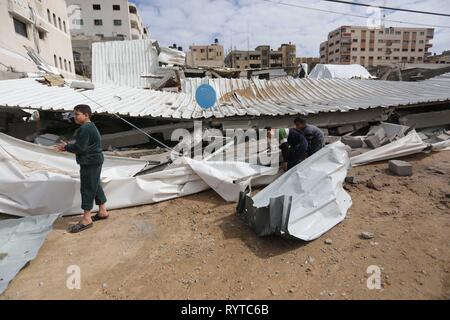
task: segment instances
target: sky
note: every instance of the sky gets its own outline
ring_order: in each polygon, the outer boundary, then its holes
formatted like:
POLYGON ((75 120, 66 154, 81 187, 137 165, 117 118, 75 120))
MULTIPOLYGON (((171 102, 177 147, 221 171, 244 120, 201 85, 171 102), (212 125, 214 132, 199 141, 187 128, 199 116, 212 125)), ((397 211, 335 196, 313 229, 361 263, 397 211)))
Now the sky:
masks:
MULTIPOLYGON (((275 50, 283 43, 294 43, 297 47, 297 56, 319 56, 319 44, 327 39, 328 32, 342 25, 366 25, 372 21, 380 21, 381 13, 370 8, 327 2, 320 0, 134 0, 130 1, 137 4, 141 15, 149 29, 151 38, 166 46, 176 44, 183 47, 183 51, 188 51, 190 45, 195 44, 199 45, 213 43, 216 37, 224 47, 226 52, 233 48, 244 50, 252 49, 259 45, 270 44, 275 50), (284 5, 279 3, 340 12, 345 14, 335 14, 284 5), (361 18, 351 15, 360 15, 365 17, 361 18)), ((449 28, 435 28, 435 35, 431 51, 437 53, 450 49, 450 17, 443 17, 394 11, 385 11, 386 19, 424 24, 428 26, 432 25, 447 26, 449 28)), ((446 0, 352 0, 356 2, 400 8, 445 13, 450 13, 450 1, 446 0)), ((414 25, 386 21, 385 26, 404 26, 414 27, 414 25)))

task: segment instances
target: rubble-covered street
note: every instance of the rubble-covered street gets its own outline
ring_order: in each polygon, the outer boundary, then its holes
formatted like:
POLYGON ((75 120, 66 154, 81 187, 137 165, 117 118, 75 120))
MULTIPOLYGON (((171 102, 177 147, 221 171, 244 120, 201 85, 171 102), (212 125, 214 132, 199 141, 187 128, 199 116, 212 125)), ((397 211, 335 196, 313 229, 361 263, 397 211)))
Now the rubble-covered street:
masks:
POLYGON ((402 159, 413 164, 413 175, 409 177, 393 176, 388 170, 387 161, 350 169, 349 176, 354 176, 354 184, 346 183, 345 187, 352 196, 353 204, 345 220, 320 238, 310 243, 276 237, 259 238, 234 214, 236 204, 227 204, 212 190, 198 194, 150 205, 113 211, 110 219, 96 224, 94 228, 81 234, 70 234, 65 231, 69 223, 76 221, 77 217, 59 218, 35 260, 22 270, 11 283, 1 299, 266 299, 448 299, 450 295, 450 190, 449 186, 450 152, 437 152, 429 155, 417 154, 402 159), (65 271, 72 265, 79 265, 81 269, 81 290, 67 290, 66 283, 69 276, 65 271), (372 264, 381 268, 381 290, 368 290, 366 269, 372 264))

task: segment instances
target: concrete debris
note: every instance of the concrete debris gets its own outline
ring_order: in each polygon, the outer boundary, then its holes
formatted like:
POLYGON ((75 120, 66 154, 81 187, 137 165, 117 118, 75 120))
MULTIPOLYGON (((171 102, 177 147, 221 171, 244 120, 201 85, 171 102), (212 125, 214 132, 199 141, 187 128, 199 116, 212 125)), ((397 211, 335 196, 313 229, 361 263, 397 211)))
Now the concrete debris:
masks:
POLYGON ((374 234, 372 232, 368 232, 364 231, 365 232, 361 232, 360 237, 362 239, 369 240, 374 238, 374 234))
POLYGON ((450 139, 450 135, 444 134, 442 134, 436 137, 436 139, 440 141, 445 141, 449 139, 450 139))
POLYGON ((329 238, 327 238, 324 242, 325 244, 330 245, 334 242, 329 238))
POLYGON ((399 123, 406 126, 410 126, 415 125, 416 129, 427 128, 448 125, 450 121, 450 110, 443 110, 445 111, 428 112, 424 113, 420 113, 410 114, 403 117, 399 118, 399 123))
POLYGON ((339 127, 336 130, 337 134, 341 135, 354 131, 354 129, 353 125, 347 125, 339 127))
POLYGON ((361 138, 360 137, 344 136, 341 138, 341 142, 349 146, 353 149, 358 148, 362 148, 363 146, 363 142, 361 138))
POLYGON ((409 163, 404 161, 396 160, 390 160, 389 163, 389 170, 393 173, 399 176, 411 176, 412 174, 412 165, 409 163))
POLYGON ((368 147, 372 148, 370 149, 375 149, 381 147, 382 145, 382 144, 378 136, 374 135, 370 136, 368 136, 364 141, 368 147))
POLYGON ((345 178, 345 182, 348 183, 352 184, 356 184, 356 178, 353 176, 348 176, 345 178))

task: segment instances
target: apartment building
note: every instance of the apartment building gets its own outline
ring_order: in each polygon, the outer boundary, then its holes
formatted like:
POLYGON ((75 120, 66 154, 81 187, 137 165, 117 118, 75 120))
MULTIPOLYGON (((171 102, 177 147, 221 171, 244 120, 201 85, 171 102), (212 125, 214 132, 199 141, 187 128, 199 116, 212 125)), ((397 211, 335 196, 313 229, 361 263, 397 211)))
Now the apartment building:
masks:
POLYGON ((446 50, 448 51, 441 52, 443 53, 438 55, 436 54, 432 55, 434 56, 429 56, 426 62, 428 63, 439 64, 450 64, 450 50, 446 50))
POLYGON ((296 46, 290 43, 288 44, 283 44, 276 50, 271 49, 270 45, 261 45, 250 51, 240 50, 233 50, 229 52, 225 59, 225 64, 227 67, 239 69, 249 69, 272 68, 287 68, 296 66, 296 46))
POLYGON ((416 28, 394 27, 379 29, 369 29, 368 27, 354 26, 342 26, 330 32, 328 36, 328 40, 320 44, 320 51, 321 63, 336 64, 360 64, 366 67, 382 65, 388 65, 402 63, 423 63, 430 55, 429 49, 432 47, 432 42, 434 35, 434 29, 424 28, 416 28))
POLYGON ((66 0, 71 20, 71 31, 72 35, 76 35, 95 36, 99 38, 116 38, 119 40, 126 40, 145 39, 149 37, 148 31, 138 12, 136 5, 126 0, 66 0))
POLYGON ((215 39, 214 43, 210 45, 193 45, 189 47, 189 51, 186 55, 186 64, 191 67, 224 67, 224 46, 220 45, 218 39, 215 39))
POLYGON ((25 46, 31 48, 47 63, 57 68, 67 78, 73 78, 75 77, 67 10, 66 4, 64 0, 0 0, 0 71, 15 72, 34 72, 38 71, 37 67, 29 57, 25 46))
POLYGON ((145 39, 149 38, 149 34, 148 30, 140 16, 136 5, 126 0, 66 0, 70 19, 72 39, 73 54, 75 63, 75 69, 77 74, 87 78, 91 78, 92 72, 92 44, 96 42, 145 39))

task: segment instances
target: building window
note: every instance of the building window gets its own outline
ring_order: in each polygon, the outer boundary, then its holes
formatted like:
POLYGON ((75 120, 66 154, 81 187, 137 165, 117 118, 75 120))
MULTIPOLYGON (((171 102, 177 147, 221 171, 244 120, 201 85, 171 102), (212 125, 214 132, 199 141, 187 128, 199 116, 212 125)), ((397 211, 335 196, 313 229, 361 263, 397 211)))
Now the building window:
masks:
POLYGON ((384 50, 382 48, 378 48, 379 53, 380 52, 384 50))
POLYGON ((63 21, 63 28, 65 33, 67 33, 66 23, 67 22, 63 21))
POLYGON ((45 32, 38 30, 38 33, 39 39, 44 40, 45 38, 45 32))
POLYGON ((68 60, 64 59, 64 68, 67 72, 68 69, 67 68, 67 61, 68 60))
POLYGON ((93 4, 93 10, 101 10, 101 5, 99 4, 93 4))
MULTIPOLYGON (((73 52, 74 61, 81 61, 81 53, 74 51, 73 52)), ((70 64, 70 61, 69 62, 70 64)))
POLYGON ((365 48, 361 48, 361 51, 365 51, 365 48))
POLYGON ((358 39, 356 38, 352 40, 354 41, 352 42, 357 43, 358 41, 358 39))
POLYGON ((94 19, 94 25, 97 26, 102 26, 103 24, 103 23, 102 19, 94 19))
POLYGON ((61 71, 63 68, 62 59, 63 58, 59 57, 59 64, 61 71))
POLYGON ((52 22, 51 18, 51 14, 49 9, 47 9, 48 22, 51 23, 52 22))
POLYGON ((15 31, 16 33, 21 35, 27 38, 28 38, 27 25, 24 23, 14 18, 13 17, 15 31))
POLYGON ((355 47, 356 48, 352 48, 352 51, 355 51, 359 50, 355 47))
POLYGON ((53 23, 56 28, 57 26, 57 21, 56 16, 57 15, 53 14, 53 23))
POLYGON ((80 26, 84 25, 84 20, 82 19, 75 19, 74 22, 76 25, 80 25, 80 26))
POLYGON ((120 5, 113 5, 113 11, 120 11, 120 5))
POLYGON ((116 19, 113 21, 115 27, 116 26, 121 26, 122 24, 122 20, 118 19, 116 19))
POLYGON ((57 61, 57 57, 58 56, 54 55, 54 66, 57 67, 58 67, 57 61))
POLYGON ((58 17, 58 21, 59 29, 62 30, 62 24, 61 19, 62 18, 58 17))
POLYGON ((71 61, 67 62, 69 63, 69 71, 72 72, 72 70, 71 61))

